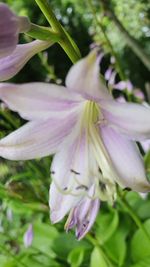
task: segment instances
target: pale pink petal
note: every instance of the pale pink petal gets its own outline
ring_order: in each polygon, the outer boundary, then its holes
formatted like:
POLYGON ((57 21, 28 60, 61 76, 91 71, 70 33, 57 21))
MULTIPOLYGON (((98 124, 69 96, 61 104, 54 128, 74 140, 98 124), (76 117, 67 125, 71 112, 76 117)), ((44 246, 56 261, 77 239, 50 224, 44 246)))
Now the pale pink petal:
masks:
POLYGON ((56 223, 63 219, 65 215, 69 212, 69 210, 73 208, 79 200, 79 198, 71 195, 72 194, 63 194, 63 193, 59 191, 54 182, 53 181, 50 187, 50 191, 49 193, 50 195, 50 199, 49 203, 50 207, 50 218, 52 223, 56 223))
POLYGON ((106 120, 108 120, 109 125, 116 129, 119 133, 120 132, 125 135, 129 138, 135 140, 140 140, 149 139, 150 137, 150 108, 146 107, 143 105, 132 103, 120 103, 116 101, 101 101, 100 105, 103 110, 103 114, 104 114, 106 120))
POLYGON ((130 80, 127 80, 126 84, 127 86, 128 91, 131 92, 133 91, 133 85, 130 80))
POLYGON ((124 96, 120 96, 115 100, 120 103, 125 103, 126 101, 126 100, 124 96))
POLYGON ((24 66, 34 55, 46 49, 52 45, 53 43, 54 42, 43 41, 35 40, 37 41, 29 42, 31 43, 17 45, 16 49, 8 56, 5 57, 0 59, 0 81, 4 81, 9 79, 16 75, 24 66))
POLYGON ((129 141, 124 137, 120 135, 112 129, 106 126, 102 126, 100 130, 100 133, 102 137, 105 146, 113 163, 119 178, 116 178, 118 183, 122 186, 124 187, 128 187, 136 191, 143 192, 145 192, 150 191, 150 183, 147 181, 145 173, 144 164, 139 151, 135 143, 131 141, 129 141))
POLYGON ((53 117, 58 117, 56 116, 63 117, 67 115, 69 111, 70 113, 77 109, 81 107, 80 103, 84 100, 80 96, 69 91, 64 87, 53 84, 43 83, 39 82, 37 83, 16 84, 4 83, 0 83, 0 99, 4 101, 8 106, 12 110, 20 113, 23 118, 31 120, 32 119, 46 119, 53 115, 53 117))
MULTIPOLYGON (((91 200, 90 198, 89 207, 87 213, 84 218, 80 219, 82 220, 78 222, 77 226, 76 235, 79 241, 80 240, 89 232, 89 231, 93 225, 96 219, 96 217, 98 213, 100 206, 100 201, 97 197, 97 199, 96 199, 91 200)), ((80 213, 84 208, 85 203, 83 203, 80 207, 78 211, 79 211, 79 215, 80 217, 80 213)))
POLYGON ((12 53, 16 47, 16 46, 18 42, 18 35, 20 31, 25 31, 29 29, 30 25, 28 18, 24 17, 19 17, 14 14, 6 4, 2 3, 0 3, 0 58, 5 57, 12 53))
POLYGON ((69 211, 69 210, 75 206, 80 199, 82 195, 84 195, 88 189, 90 183, 88 175, 88 150, 86 137, 84 132, 80 134, 79 131, 79 127, 77 124, 77 127, 73 129, 71 134, 65 139, 63 144, 61 145, 61 149, 54 157, 51 169, 52 176, 54 183, 51 187, 50 192, 50 202, 51 218, 52 222, 57 222, 63 218, 69 211))
POLYGON ((96 199, 94 198, 95 192, 95 185, 93 184, 90 188, 88 192, 88 195, 82 199, 81 200, 70 212, 66 223, 65 226, 66 231, 68 231, 74 227, 76 227, 76 235, 78 239, 79 240, 80 240, 86 235, 93 225, 93 224, 95 221, 97 214, 99 210, 100 205, 100 201, 97 197, 96 199))
POLYGON ((6 4, 2 3, 0 3, 0 43, 0 58, 4 57, 10 54, 15 48, 18 42, 18 21, 17 17, 9 8, 6 4))
POLYGON ((140 142, 145 153, 149 152, 150 150, 150 139, 146 140, 145 140, 141 142, 140 142))
POLYGON ((110 60, 111 64, 115 64, 116 60, 114 56, 111 56, 110 60))
POLYGON ((116 84, 114 84, 113 88, 116 89, 121 90, 121 91, 126 89, 127 88, 126 81, 121 81, 116 84))
POLYGON ((128 80, 126 81, 121 81, 114 85, 114 88, 120 90, 121 90, 121 91, 126 89, 128 92, 132 92, 133 91, 133 87, 132 83, 128 80))
POLYGON ((108 83, 109 85, 113 86, 115 83, 115 79, 117 74, 116 71, 113 71, 110 76, 108 83))
POLYGON ((76 114, 72 115, 68 115, 65 119, 61 119, 51 118, 47 120, 41 121, 33 121, 26 124, 17 130, 0 140, 0 156, 12 160, 25 160, 43 157, 55 153, 58 149, 58 147, 65 137, 69 134, 70 130, 75 124, 77 119, 77 115, 76 114))
POLYGON ((133 91, 134 96, 135 96, 141 100, 142 101, 146 100, 145 99, 144 93, 139 89, 138 88, 134 90, 133 91))
POLYGON ((85 97, 88 98, 97 99, 110 99, 111 97, 102 81, 100 81, 99 62, 99 58, 97 58, 96 51, 97 50, 94 50, 86 57, 77 62, 74 66, 72 66, 67 76, 66 80, 66 84, 67 88, 71 90, 79 93, 85 97))
POLYGON ((106 71, 104 75, 106 81, 108 81, 110 79, 112 72, 113 68, 111 67, 109 67, 106 71))

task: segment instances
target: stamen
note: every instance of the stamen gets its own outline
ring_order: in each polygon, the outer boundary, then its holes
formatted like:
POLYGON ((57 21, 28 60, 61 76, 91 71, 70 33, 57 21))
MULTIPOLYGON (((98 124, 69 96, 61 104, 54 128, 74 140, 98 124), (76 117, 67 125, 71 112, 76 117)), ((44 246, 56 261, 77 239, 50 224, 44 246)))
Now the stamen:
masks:
POLYGON ((99 180, 99 185, 101 190, 104 191, 106 190, 106 185, 100 181, 99 180))
POLYGON ((83 190, 81 194, 81 192, 79 193, 73 193, 73 186, 69 189, 66 187, 63 188, 63 190, 57 182, 55 178, 53 176, 53 181, 58 191, 63 195, 69 195, 77 197, 84 196, 82 197, 87 197, 92 198, 88 195, 89 194, 84 191, 83 190))
POLYGON ((89 222, 89 220, 87 220, 84 224, 83 222, 83 227, 86 228, 88 226, 89 222))
POLYGON ((49 173, 54 175, 55 173, 55 171, 49 171, 51 172, 49 173))
POLYGON ((63 189, 65 192, 68 188, 69 187, 64 187, 63 189))
POLYGON ((127 187, 122 190, 124 191, 131 191, 131 189, 127 187))
POLYGON ((88 189, 89 188, 85 185, 82 184, 78 186, 77 185, 76 190, 83 189, 87 191, 88 189))
POLYGON ((75 174, 78 175, 80 175, 80 173, 72 169, 70 171, 75 174))
POLYGON ((103 118, 100 119, 94 124, 99 125, 107 125, 108 123, 109 122, 105 119, 103 118))

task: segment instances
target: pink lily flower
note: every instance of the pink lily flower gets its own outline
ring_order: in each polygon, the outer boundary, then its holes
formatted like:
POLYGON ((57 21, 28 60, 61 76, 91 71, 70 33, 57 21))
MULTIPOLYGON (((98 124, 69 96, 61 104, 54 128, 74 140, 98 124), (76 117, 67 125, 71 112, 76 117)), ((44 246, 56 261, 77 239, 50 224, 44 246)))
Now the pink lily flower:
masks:
POLYGON ((101 200, 107 200, 112 203, 116 196, 116 182, 123 188, 129 187, 133 190, 140 192, 146 192, 150 191, 150 183, 147 181, 143 161, 135 141, 141 141, 150 138, 150 109, 145 106, 133 103, 120 103, 114 100, 106 88, 99 79, 99 63, 97 59, 96 51, 92 51, 89 55, 75 64, 70 70, 66 79, 66 87, 52 84, 42 83, 15 84, 3 83, 0 84, 0 98, 7 104, 10 109, 19 113, 22 118, 30 121, 17 130, 0 140, 0 156, 12 160, 26 160, 43 157, 51 154, 55 154, 51 168, 52 183, 50 189, 50 201, 51 219, 54 224, 62 219, 69 212, 69 216, 66 225, 67 230, 76 227, 76 234, 78 239, 82 239, 92 226, 97 214, 101 200))
POLYGON ((36 40, 25 44, 21 44, 17 45, 13 52, 9 55, 0 59, 0 81, 5 81, 11 78, 17 74, 25 65, 33 56, 42 51, 50 47, 53 43, 52 41, 44 41, 36 40))
POLYGON ((19 34, 21 32, 25 32, 29 30, 30 28, 30 23, 28 18, 27 17, 23 17, 17 16, 13 13, 7 5, 3 3, 0 3, 0 58, 2 58, 11 54, 15 49, 18 42, 19 34))

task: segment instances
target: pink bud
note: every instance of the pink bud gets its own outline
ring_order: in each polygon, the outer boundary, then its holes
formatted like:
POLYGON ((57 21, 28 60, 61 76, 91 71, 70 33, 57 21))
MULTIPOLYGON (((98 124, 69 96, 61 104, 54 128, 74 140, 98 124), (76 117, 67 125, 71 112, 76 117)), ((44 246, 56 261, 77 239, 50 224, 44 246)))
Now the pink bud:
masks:
POLYGON ((31 246, 33 239, 33 228, 32 224, 30 224, 26 232, 25 233, 23 238, 24 244, 26 248, 30 246, 31 246))
POLYGON ((14 50, 15 49, 18 42, 18 38, 19 32, 25 31, 29 29, 30 25, 28 18, 24 17, 20 17, 15 15, 9 8, 6 4, 0 3, 0 58, 2 58, 11 54, 14 50))

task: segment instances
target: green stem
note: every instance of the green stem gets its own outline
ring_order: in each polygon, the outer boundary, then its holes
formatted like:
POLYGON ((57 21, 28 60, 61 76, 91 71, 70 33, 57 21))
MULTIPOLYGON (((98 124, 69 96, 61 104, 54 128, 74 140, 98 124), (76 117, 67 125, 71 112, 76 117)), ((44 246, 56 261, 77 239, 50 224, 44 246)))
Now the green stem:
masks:
POLYGON ((31 24, 30 30, 27 32, 25 34, 31 37, 36 39, 48 41, 50 40, 56 42, 60 40, 60 35, 52 30, 51 28, 40 26, 35 24, 31 24))
POLYGON ((64 50, 72 62, 75 63, 80 59, 80 53, 76 45, 71 38, 66 32, 61 25, 55 16, 48 2, 48 0, 35 0, 37 4, 45 16, 52 28, 56 33, 60 34, 61 38, 58 42, 60 45, 64 50))
MULTIPOLYGON (((31 248, 32 248, 37 252, 45 256, 50 259, 51 259, 51 256, 47 253, 43 251, 38 248, 33 246, 33 245, 32 243, 31 248)), ((0 236, 1 235, 8 238, 8 240, 11 240, 12 238, 10 234, 8 233, 8 229, 6 233, 6 230, 3 234, 3 232, 0 232, 0 236)), ((18 238, 17 238, 17 242, 19 245, 20 240, 19 242, 19 238, 18 238)), ((24 245, 23 242, 20 244, 24 245)), ((0 245, 1 247, 2 249, 2 245, 0 245)), ((17 234, 17 237, 19 236, 17 234)), ((14 254, 13 256, 15 257, 14 254)))
POLYGON ((97 13, 95 8, 92 2, 92 0, 88 0, 89 5, 91 10, 93 14, 94 20, 95 18, 96 25, 98 25, 100 29, 103 34, 109 49, 111 54, 113 55, 116 60, 116 67, 120 76, 120 77, 122 80, 126 80, 126 77, 123 71, 121 66, 120 61, 111 43, 106 33, 105 29, 103 25, 99 20, 97 16, 97 13))
POLYGON ((17 123, 15 119, 12 118, 10 114, 6 111, 4 110, 5 111, 0 110, 0 116, 1 114, 4 118, 5 119, 7 120, 14 129, 16 129, 20 126, 19 123, 17 123))
POLYGON ((145 235, 148 240, 150 241, 150 236, 148 232, 147 231, 147 230, 142 223, 137 215, 129 204, 125 198, 125 196, 122 196, 120 192, 119 193, 119 189, 118 191, 119 201, 122 206, 126 209, 133 220, 139 229, 141 229, 145 235))
POLYGON ((15 255, 11 253, 13 252, 11 252, 5 247, 0 244, 0 249, 1 247, 2 251, 5 251, 6 255, 9 256, 15 261, 16 265, 14 266, 18 266, 18 264, 19 262, 19 267, 20 265, 24 267, 29 267, 27 265, 20 261, 18 262, 18 261, 15 256, 15 255))
POLYGON ((128 33, 128 32, 119 20, 113 10, 110 5, 111 3, 111 1, 110 0, 106 1, 107 0, 101 0, 101 3, 103 7, 104 11, 107 15, 114 23, 124 38, 127 44, 132 50, 139 58, 148 69, 150 70, 150 57, 144 50, 140 45, 136 39, 128 33))
POLYGON ((91 234, 88 233, 86 237, 89 242, 95 247, 95 246, 98 247, 102 254, 104 258, 108 265, 108 267, 114 267, 114 266, 110 260, 107 256, 104 251, 100 246, 98 241, 93 237, 92 238, 91 234))

